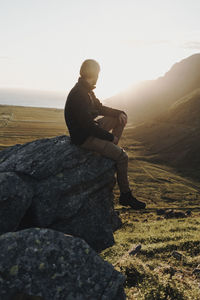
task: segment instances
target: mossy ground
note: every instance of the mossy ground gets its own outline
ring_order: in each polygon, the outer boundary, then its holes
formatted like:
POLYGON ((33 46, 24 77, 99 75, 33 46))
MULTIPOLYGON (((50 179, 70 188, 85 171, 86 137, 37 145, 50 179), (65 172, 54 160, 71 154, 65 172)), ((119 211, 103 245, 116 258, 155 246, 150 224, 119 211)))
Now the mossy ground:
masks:
POLYGON ((115 208, 119 213, 123 223, 122 228, 115 232, 115 245, 105 250, 101 254, 102 257, 114 265, 116 269, 120 271, 126 275, 125 291, 127 295, 127 299, 149 300, 170 299, 200 299, 200 278, 193 274, 193 270, 200 264, 200 210, 199 206, 200 200, 200 185, 188 178, 184 178, 173 169, 167 166, 153 163, 152 157, 148 156, 146 151, 141 144, 131 138, 131 130, 127 129, 122 140, 121 145, 125 148, 129 155, 129 177, 131 185, 134 194, 138 199, 147 203, 147 209, 142 211, 138 211, 118 205, 117 200, 119 193, 118 188, 115 189, 115 208), (157 215, 157 209, 162 209, 160 208, 177 210, 182 212, 191 211, 191 215, 184 218, 179 218, 167 219, 163 216, 157 215), (133 256, 128 255, 128 250, 140 244, 142 246, 141 250, 137 255, 133 256), (180 260, 171 255, 174 250, 183 255, 180 260))

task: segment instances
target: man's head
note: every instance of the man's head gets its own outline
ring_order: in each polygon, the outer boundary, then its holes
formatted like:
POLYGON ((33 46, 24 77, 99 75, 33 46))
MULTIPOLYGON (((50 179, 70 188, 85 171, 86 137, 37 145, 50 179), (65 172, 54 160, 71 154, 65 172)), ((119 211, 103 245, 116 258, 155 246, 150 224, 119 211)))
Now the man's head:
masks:
POLYGON ((99 72, 100 72, 100 66, 98 62, 94 60, 90 59, 86 59, 82 64, 80 70, 80 76, 90 83, 90 84, 95 85, 97 81, 99 72))

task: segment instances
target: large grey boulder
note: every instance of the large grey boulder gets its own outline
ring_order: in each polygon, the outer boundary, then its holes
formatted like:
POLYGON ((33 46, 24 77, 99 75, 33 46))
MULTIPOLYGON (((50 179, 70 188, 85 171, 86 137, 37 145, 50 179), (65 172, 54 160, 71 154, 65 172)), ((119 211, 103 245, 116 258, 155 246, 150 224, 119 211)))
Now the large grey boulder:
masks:
POLYGON ((17 174, 10 172, 0 173, 0 233, 11 231, 16 229, 24 215, 24 212, 30 207, 33 194, 32 190, 17 174))
POLYGON ((8 148, 0 152, 0 233, 32 227, 50 228, 80 237, 86 240, 94 249, 99 251, 114 244, 113 231, 120 227, 120 220, 113 207, 113 195, 112 191, 115 183, 115 168, 114 161, 110 160, 71 144, 69 137, 65 136, 61 136, 50 139, 43 139, 21 145, 17 145, 8 148), (16 214, 12 213, 16 210, 16 214))
POLYGON ((32 228, 13 233, 6 233, 0 237, 0 300, 14 300, 17 294, 22 294, 38 296, 45 300, 85 300, 89 299, 102 300, 122 300, 126 298, 123 289, 124 276, 118 272, 107 262, 103 261, 89 245, 83 240, 56 231, 45 229, 32 228))

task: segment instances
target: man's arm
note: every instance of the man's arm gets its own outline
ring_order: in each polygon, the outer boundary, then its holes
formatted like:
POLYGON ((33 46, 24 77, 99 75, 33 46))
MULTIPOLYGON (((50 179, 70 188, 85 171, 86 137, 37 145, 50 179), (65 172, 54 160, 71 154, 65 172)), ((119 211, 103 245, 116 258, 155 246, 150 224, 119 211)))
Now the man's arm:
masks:
POLYGON ((86 100, 84 96, 80 97, 80 94, 77 95, 74 95, 73 108, 73 114, 76 121, 79 127, 84 128, 86 132, 87 131, 89 135, 94 136, 98 138, 110 141, 114 141, 114 135, 111 133, 98 126, 94 121, 89 111, 89 105, 86 100))
POLYGON ((99 114, 105 116, 118 117, 121 115, 119 114, 124 114, 126 116, 128 115, 123 111, 109 107, 103 105, 98 98, 97 99, 95 95, 94 94, 95 99, 95 103, 98 110, 99 114))
POLYGON ((98 111, 100 115, 106 116, 117 117, 119 120, 121 124, 125 126, 127 123, 127 114, 123 111, 116 109, 115 109, 102 105, 102 104, 96 97, 96 102, 98 106, 98 111))

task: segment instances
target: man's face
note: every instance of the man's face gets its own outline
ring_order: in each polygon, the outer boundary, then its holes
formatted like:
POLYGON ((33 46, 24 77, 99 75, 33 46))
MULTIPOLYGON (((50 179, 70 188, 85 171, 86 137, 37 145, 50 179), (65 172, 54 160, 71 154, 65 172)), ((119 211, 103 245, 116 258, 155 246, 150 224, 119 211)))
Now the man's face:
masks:
POLYGON ((99 73, 100 72, 96 73, 95 73, 92 78, 92 84, 95 85, 96 85, 98 79, 99 73))

